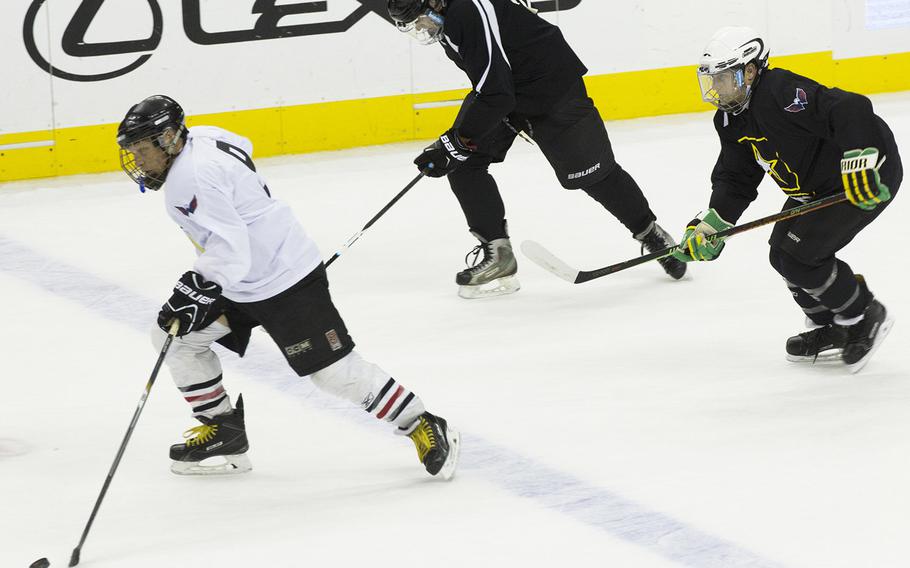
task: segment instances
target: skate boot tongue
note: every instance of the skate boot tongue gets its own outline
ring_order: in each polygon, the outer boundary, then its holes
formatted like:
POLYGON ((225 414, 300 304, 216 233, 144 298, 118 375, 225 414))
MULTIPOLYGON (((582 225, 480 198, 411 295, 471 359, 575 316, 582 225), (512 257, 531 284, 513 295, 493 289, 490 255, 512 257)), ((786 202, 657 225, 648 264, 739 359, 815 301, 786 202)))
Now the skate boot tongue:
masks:
POLYGON ((196 446, 204 444, 216 436, 218 429, 218 424, 204 423, 202 425, 193 427, 187 430, 183 433, 183 437, 186 439, 185 444, 188 446, 196 446))

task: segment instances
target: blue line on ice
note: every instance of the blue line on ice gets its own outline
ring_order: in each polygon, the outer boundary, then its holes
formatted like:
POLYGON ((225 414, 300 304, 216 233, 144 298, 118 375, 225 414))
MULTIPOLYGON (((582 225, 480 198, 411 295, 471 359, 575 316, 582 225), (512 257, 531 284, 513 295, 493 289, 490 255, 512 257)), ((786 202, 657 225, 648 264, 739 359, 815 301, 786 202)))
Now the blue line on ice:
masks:
MULTIPOLYGON (((695 568, 783 568, 781 564, 762 557, 735 544, 701 531, 665 514, 647 509, 609 490, 597 487, 510 450, 463 433, 463 445, 460 470, 472 472, 518 496, 529 499, 581 522, 601 529, 612 536, 640 546, 675 563, 695 568)), ((0 236, 0 271, 87 308, 115 322, 142 332, 150 328, 159 306, 154 302, 67 264, 55 261, 13 240, 0 236)), ((253 344, 247 354, 236 366, 254 377, 258 383, 266 383, 323 410, 342 411, 376 431, 375 419, 316 389, 292 373, 276 349, 266 349, 253 344)))

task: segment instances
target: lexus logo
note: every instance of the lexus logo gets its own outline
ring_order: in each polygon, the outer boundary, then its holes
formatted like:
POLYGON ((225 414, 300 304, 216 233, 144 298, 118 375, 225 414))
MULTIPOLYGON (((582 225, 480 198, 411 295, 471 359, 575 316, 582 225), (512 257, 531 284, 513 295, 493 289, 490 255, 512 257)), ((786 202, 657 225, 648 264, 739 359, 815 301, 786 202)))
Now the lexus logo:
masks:
POLYGON ((86 32, 102 6, 105 0, 82 0, 64 31, 62 39, 62 47, 65 54, 75 57, 88 57, 148 52, 140 56, 128 65, 112 71, 91 75, 68 72, 52 65, 41 53, 37 47, 35 36, 35 25, 38 14, 46 0, 33 0, 24 19, 23 34, 26 50, 33 61, 40 67, 52 75, 63 79, 86 82, 107 80, 127 74, 145 63, 160 43, 163 23, 162 12, 157 0, 147 0, 151 13, 151 32, 147 38, 112 42, 86 43, 85 38, 86 32))
MULTIPOLYGON (((162 12, 158 0, 146 0, 150 11, 137 10, 129 16, 139 19, 140 30, 143 17, 150 25, 149 35, 145 38, 106 42, 86 43, 86 34, 106 0, 68 0, 79 4, 64 31, 61 44, 64 54, 77 58, 88 58, 137 54, 136 59, 124 66, 107 72, 92 74, 70 72, 50 63, 37 47, 35 28, 39 15, 48 0, 32 0, 24 18, 23 37, 27 52, 36 65, 53 76, 66 80, 87 82, 108 80, 130 73, 148 61, 161 42, 163 23, 162 12)), ((347 32, 360 20, 372 13, 391 23, 386 6, 387 0, 355 0, 356 6, 347 16, 335 21, 321 21, 293 24, 280 24, 283 17, 305 14, 322 15, 329 13, 327 0, 314 0, 291 2, 284 0, 231 0, 235 2, 251 2, 250 12, 258 16, 252 28, 217 31, 211 31, 204 28, 201 0, 181 0, 183 30, 189 40, 198 45, 215 45, 347 32)), ((577 7, 582 0, 520 0, 539 12, 565 11, 577 7)), ((167 6, 174 7, 178 1, 172 0, 167 6)), ((118 8, 123 9, 123 0, 118 0, 118 8)), ((59 7, 61 3, 54 3, 55 10, 59 7)))

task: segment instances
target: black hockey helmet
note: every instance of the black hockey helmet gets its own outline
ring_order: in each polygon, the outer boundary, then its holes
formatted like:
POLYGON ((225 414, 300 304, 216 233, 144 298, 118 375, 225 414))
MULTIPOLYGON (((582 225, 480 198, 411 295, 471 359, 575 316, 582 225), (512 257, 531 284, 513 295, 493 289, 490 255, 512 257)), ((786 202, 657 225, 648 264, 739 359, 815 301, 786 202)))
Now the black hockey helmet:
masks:
POLYGON ((428 0, 388 0, 387 5, 390 17, 398 24, 406 24, 414 21, 423 13, 428 9, 428 0))
POLYGON ((164 95, 153 95, 132 106, 118 127, 117 140, 120 150, 121 168, 139 185, 141 191, 147 189, 158 190, 164 182, 171 163, 181 149, 180 142, 185 141, 187 134, 184 110, 174 99, 164 95), (134 152, 135 146, 146 139, 153 146, 163 152, 161 171, 146 171, 137 164, 134 152))
POLYGON ((389 14, 399 31, 407 33, 423 44, 429 44, 437 42, 442 36, 444 24, 444 18, 442 14, 447 6, 446 0, 386 0, 389 14))

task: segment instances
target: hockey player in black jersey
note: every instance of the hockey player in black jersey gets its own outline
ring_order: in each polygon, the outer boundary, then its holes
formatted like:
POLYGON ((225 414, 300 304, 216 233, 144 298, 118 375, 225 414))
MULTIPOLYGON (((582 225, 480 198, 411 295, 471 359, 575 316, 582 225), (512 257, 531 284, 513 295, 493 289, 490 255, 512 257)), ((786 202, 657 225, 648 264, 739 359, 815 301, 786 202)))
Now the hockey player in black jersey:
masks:
MULTIPOLYGON (((468 298, 505 294, 518 291, 517 265, 509 239, 504 205, 493 177, 487 172, 491 163, 502 162, 518 133, 533 139, 544 153, 565 189, 582 189, 622 222, 647 250, 654 251, 673 246, 672 238, 658 224, 644 195, 632 177, 616 163, 604 123, 586 91, 582 76, 588 71, 564 39, 560 29, 539 17, 526 0, 388 0, 389 13, 401 31, 408 32, 422 43, 440 43, 451 60, 469 76, 473 89, 464 101, 453 126, 415 160, 419 170, 432 177, 446 176, 463 210, 471 233, 480 241, 474 265, 456 275, 460 296, 468 298)), ((670 256, 660 262, 674 280, 684 277, 686 265, 670 256)))
POLYGON ((864 366, 890 329, 893 320, 883 304, 874 297, 862 276, 854 274, 850 266, 835 255, 886 208, 902 182, 902 164, 893 135, 886 123, 875 114, 867 97, 826 86, 783 69, 768 69, 769 46, 750 28, 737 27, 720 29, 708 44, 697 71, 704 99, 719 108, 713 120, 722 146, 713 174, 709 208, 690 223, 675 256, 681 260, 715 260, 723 248, 724 240, 711 238, 711 234, 731 227, 755 198, 764 173, 768 174, 787 195, 785 209, 844 191, 848 201, 776 224, 769 241, 771 265, 782 275, 792 295, 805 314, 810 330, 787 339, 786 349, 790 361, 814 361, 818 359, 841 359, 854 373, 864 366))

